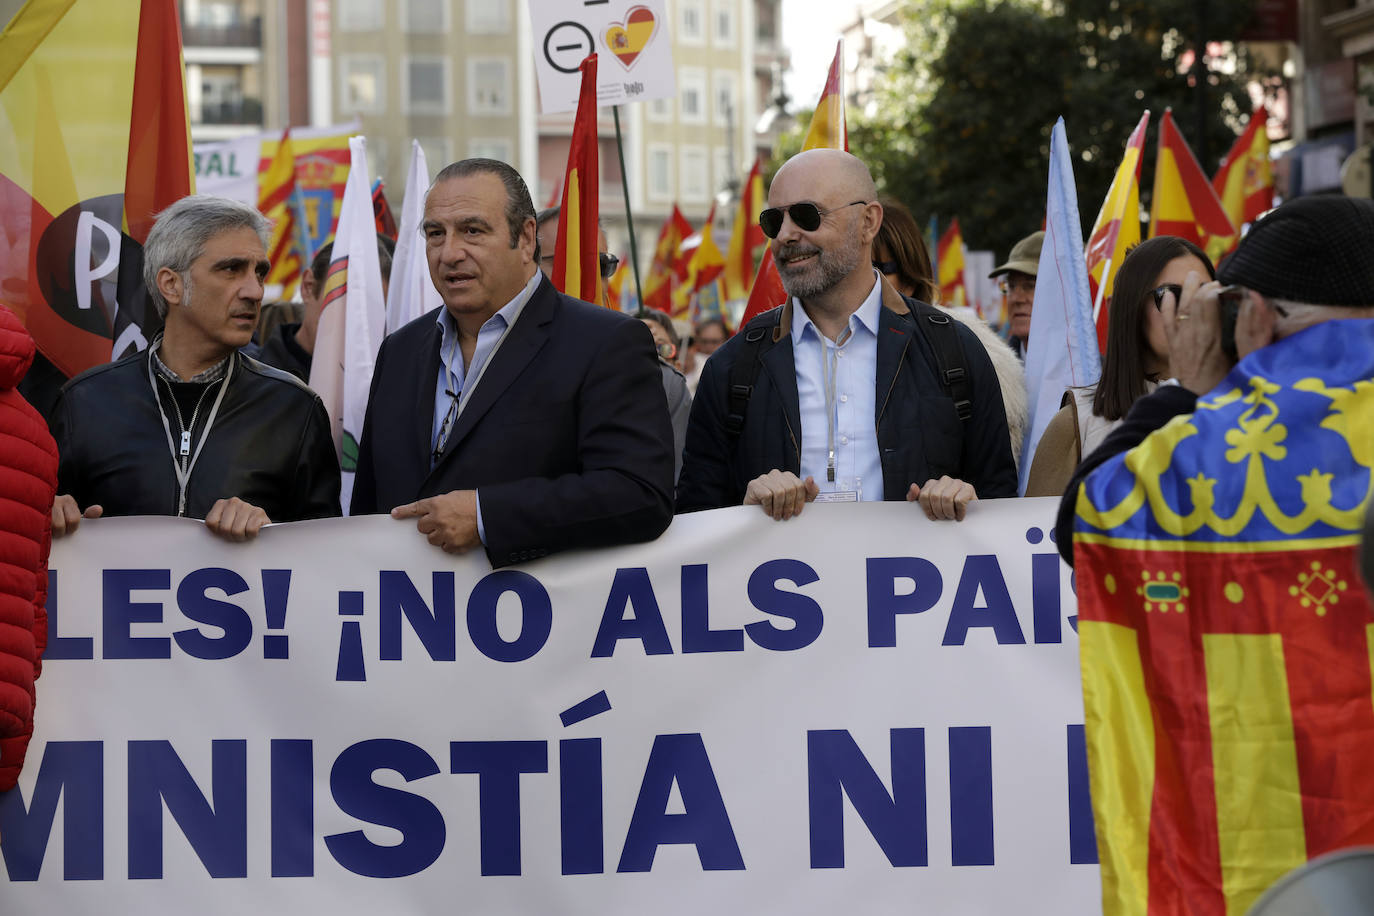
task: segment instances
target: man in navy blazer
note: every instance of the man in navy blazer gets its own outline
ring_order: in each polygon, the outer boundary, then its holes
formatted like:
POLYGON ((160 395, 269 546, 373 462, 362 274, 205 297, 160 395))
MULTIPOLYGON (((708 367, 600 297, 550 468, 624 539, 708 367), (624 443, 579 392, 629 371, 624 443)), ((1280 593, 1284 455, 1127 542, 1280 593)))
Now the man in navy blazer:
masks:
POLYGON ((446 305, 398 330, 383 342, 376 362, 352 494, 351 515, 390 512, 395 519, 413 519, 430 543, 452 553, 483 545, 494 567, 517 563, 573 547, 606 546, 654 539, 670 524, 673 505, 673 439, 651 334, 641 321, 560 294, 539 271, 534 208, 525 182, 511 166, 490 159, 467 159, 441 170, 427 196, 423 228, 431 277, 446 305))

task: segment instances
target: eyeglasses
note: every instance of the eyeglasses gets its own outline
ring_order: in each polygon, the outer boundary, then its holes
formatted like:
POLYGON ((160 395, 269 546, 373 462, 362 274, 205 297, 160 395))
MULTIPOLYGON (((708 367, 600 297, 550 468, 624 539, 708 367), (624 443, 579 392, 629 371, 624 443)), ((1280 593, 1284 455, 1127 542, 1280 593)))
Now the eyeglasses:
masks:
POLYGON ((872 265, 876 270, 885 275, 893 275, 899 272, 899 264, 894 260, 878 261, 880 260, 873 260, 872 265))
POLYGON ((860 200, 830 209, 820 209, 812 202, 800 202, 786 207, 766 209, 760 212, 758 222, 765 235, 771 239, 776 238, 781 229, 784 217, 789 215, 796 226, 803 231, 813 231, 819 228, 823 217, 844 208, 857 205, 867 205, 867 201, 860 200))
POLYGON ((1015 293, 1033 294, 1036 286, 1036 281, 1034 277, 1027 278, 1019 278, 1007 280, 999 284, 1002 294, 1015 293))
POLYGON ((599 253, 600 276, 604 279, 609 280, 614 274, 619 266, 620 262, 617 256, 605 253, 599 253))
POLYGON ((1182 284, 1169 283, 1163 284, 1151 290, 1154 304, 1157 310, 1162 310, 1162 305, 1165 293, 1172 292, 1177 307, 1181 296, 1182 284))

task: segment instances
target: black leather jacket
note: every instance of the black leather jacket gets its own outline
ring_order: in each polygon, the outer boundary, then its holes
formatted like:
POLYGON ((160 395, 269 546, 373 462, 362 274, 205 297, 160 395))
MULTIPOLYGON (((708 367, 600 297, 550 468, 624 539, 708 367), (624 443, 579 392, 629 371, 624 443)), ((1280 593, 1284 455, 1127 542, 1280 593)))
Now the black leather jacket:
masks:
MULTIPOLYGON (((319 397, 291 376, 235 352, 232 378, 188 482, 185 515, 203 520, 217 499, 236 497, 264 510, 273 523, 340 515, 340 472, 326 412, 319 397)), ((160 410, 149 380, 149 355, 147 350, 122 360, 94 368, 73 378, 61 390, 49 424, 60 450, 59 493, 72 495, 81 509, 98 503, 106 516, 177 515, 180 490, 160 410)), ((192 454, 200 443, 218 386, 212 386, 192 428, 192 454)), ((173 439, 178 441, 176 419, 171 420, 173 439)))

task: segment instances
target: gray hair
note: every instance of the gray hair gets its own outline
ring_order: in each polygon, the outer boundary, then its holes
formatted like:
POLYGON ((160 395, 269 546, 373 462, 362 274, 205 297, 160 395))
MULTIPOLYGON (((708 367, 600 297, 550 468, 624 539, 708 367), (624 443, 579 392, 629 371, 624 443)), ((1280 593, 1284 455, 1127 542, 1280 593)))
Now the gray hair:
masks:
POLYGON ((191 285, 190 265, 202 255, 209 240, 220 233, 240 228, 250 228, 257 234, 265 249, 269 243, 272 223, 254 208, 234 200, 208 195, 190 195, 179 200, 158 214, 144 246, 143 279, 153 306, 160 318, 166 319, 168 304, 158 288, 156 279, 159 271, 165 267, 181 276, 186 292, 184 302, 189 300, 191 285))
MULTIPOLYGON (((506 189, 507 201, 505 211, 512 249, 517 246, 526 221, 536 219, 536 213, 528 187, 518 171, 508 164, 495 159, 481 158, 470 158, 451 163, 439 172, 430 186, 430 192, 443 181, 481 174, 491 174, 500 179, 506 189)), ((540 254, 538 238, 536 233, 534 257, 537 264, 540 254)))

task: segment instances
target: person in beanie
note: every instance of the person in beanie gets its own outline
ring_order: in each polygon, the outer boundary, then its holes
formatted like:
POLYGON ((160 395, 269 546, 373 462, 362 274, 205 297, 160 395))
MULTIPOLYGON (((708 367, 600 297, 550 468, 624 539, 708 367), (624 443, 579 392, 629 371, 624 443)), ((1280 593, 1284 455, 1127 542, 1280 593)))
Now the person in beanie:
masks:
POLYGON ((1024 359, 1025 348, 1028 341, 1038 266, 1045 233, 1041 229, 1022 239, 1012 249, 1007 261, 993 270, 988 276, 994 279, 1001 277, 1001 287, 1006 299, 1009 336, 1009 343, 1018 356, 1024 359))
MULTIPOLYGON (((1307 414, 1285 412, 1269 434, 1273 455, 1292 450, 1294 443, 1320 440, 1322 431, 1338 423, 1352 432, 1350 469, 1366 492, 1370 486, 1371 442, 1353 440, 1374 421, 1374 266, 1374 200, 1319 195, 1291 200, 1257 221, 1212 282, 1192 271, 1176 295, 1171 287, 1162 293, 1160 306, 1170 347, 1170 380, 1134 404, 1123 422, 1076 470, 1060 504, 1056 530, 1059 552, 1073 566, 1073 534, 1081 484, 1118 456, 1141 445, 1170 421, 1196 413, 1211 419, 1219 400, 1245 398, 1262 415, 1284 393, 1281 378, 1293 377, 1292 388, 1323 393, 1307 427, 1298 421, 1307 414), (1345 390, 1359 397, 1333 394, 1345 390), (1224 335, 1223 323, 1235 329, 1224 335)), ((1197 422, 1192 449, 1221 451, 1243 448, 1251 429, 1248 416, 1238 427, 1197 422), (1203 429, 1216 429, 1214 438, 1204 438, 1203 429)), ((1186 494, 1193 481, 1180 479, 1177 485, 1186 494)), ((1293 493, 1310 485, 1291 480, 1293 493)), ((1242 464, 1235 469, 1242 479, 1247 473, 1242 464)))
POLYGON ((47 618, 45 607, 48 584, 47 562, 51 540, 49 511, 57 488, 57 448, 41 416, 15 389, 36 355, 34 343, 16 315, 0 306, 0 525, 8 535, 0 543, 0 560, 6 571, 0 578, 0 794, 15 787, 33 730, 35 681, 41 672, 41 657, 46 644, 47 618))

